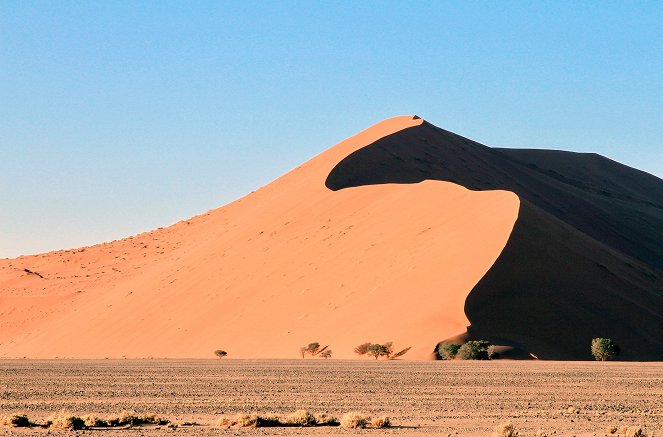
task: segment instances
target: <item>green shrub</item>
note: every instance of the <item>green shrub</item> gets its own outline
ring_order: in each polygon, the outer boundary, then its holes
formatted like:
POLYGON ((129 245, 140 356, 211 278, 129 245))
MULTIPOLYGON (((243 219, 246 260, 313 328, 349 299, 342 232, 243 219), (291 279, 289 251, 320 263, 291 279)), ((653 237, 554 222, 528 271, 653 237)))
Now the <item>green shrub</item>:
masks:
POLYGON ((331 358, 332 354, 332 350, 329 350, 329 349, 320 353, 320 357, 326 359, 331 358))
POLYGON ((461 346, 458 351, 457 355, 459 359, 464 360, 488 360, 489 358, 488 348, 490 345, 488 341, 480 340, 475 341, 469 341, 461 346))
POLYGON ((591 345, 591 352, 594 357, 597 361, 604 361, 611 360, 615 358, 620 354, 620 350, 619 346, 614 343, 612 339, 606 338, 593 338, 591 345))
POLYGON ((443 343, 438 346, 438 355, 444 360, 453 360, 456 356, 461 346, 457 344, 449 343, 443 343))
POLYGON ((388 356, 389 352, 388 348, 386 345, 380 344, 371 344, 368 348, 368 355, 369 355, 373 356, 376 360, 381 356, 388 356))

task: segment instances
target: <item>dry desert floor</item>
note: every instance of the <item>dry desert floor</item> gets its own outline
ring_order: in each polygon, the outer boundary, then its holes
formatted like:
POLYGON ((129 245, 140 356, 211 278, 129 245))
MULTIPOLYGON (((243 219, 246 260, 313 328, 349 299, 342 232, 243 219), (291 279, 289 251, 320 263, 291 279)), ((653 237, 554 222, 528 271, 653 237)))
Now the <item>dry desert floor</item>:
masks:
MULTIPOLYGON (((548 435, 607 436, 611 428, 641 425, 649 435, 663 435, 663 363, 624 363, 504 361, 476 362, 337 360, 223 360, 51 360, 0 360, 0 414, 24 412, 34 421, 43 422, 50 414, 63 410, 78 414, 95 413, 101 416, 126 410, 158 414, 180 425, 175 429, 160 427, 75 431, 79 435, 274 435, 339 435, 364 434, 489 436, 501 422, 510 421, 522 436, 534 436, 540 429, 548 435), (393 419, 394 428, 375 430, 347 430, 334 427, 237 429, 214 427, 219 416, 240 413, 288 413, 298 409, 339 416, 350 411, 358 411, 374 416, 387 415, 393 419), (195 426, 181 426, 185 422, 194 422, 195 426)), ((4 429, 0 434, 45 435, 48 429, 4 429)))

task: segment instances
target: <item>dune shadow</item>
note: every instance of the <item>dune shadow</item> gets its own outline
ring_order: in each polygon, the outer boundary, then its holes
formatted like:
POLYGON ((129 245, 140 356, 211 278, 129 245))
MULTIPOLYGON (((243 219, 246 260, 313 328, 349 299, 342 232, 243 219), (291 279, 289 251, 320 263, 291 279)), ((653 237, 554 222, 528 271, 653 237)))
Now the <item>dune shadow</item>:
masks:
POLYGON ((521 202, 518 218, 506 246, 494 264, 468 295, 464 309, 471 324, 465 337, 469 339, 493 339, 518 348, 544 359, 590 359, 589 342, 596 336, 609 336, 622 344, 623 359, 655 360, 663 358, 663 299, 659 294, 663 288, 663 231, 663 180, 609 160, 598 155, 545 150, 494 149, 425 123, 384 137, 352 153, 336 164, 325 180, 326 187, 334 191, 366 185, 419 183, 425 180, 437 180, 455 183, 471 190, 507 190, 517 194, 521 202))

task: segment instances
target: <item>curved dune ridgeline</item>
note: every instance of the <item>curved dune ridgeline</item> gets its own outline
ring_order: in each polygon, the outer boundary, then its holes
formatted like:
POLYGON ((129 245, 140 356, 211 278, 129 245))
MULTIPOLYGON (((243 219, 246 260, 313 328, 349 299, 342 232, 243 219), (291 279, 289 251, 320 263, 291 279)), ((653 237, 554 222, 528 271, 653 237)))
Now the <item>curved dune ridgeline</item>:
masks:
POLYGON ((334 358, 354 358, 353 350, 359 343, 393 341, 396 349, 414 346, 404 359, 428 359, 438 341, 453 337, 485 339, 513 348, 512 357, 533 355, 546 359, 588 359, 591 337, 612 337, 623 349, 622 359, 663 359, 663 180, 598 156, 555 151, 493 149, 438 128, 415 116, 387 119, 333 147, 262 188, 230 204, 166 228, 92 247, 0 260, 0 357, 210 357, 221 347, 232 358, 294 358, 300 347, 314 340, 331 347, 334 358))
POLYGON ((641 360, 663 359, 663 209, 663 181, 646 173, 627 167, 598 155, 544 150, 492 149, 424 122, 419 126, 395 133, 349 155, 334 168, 325 183, 332 191, 370 184, 417 183, 423 180, 451 181, 473 190, 506 190, 516 193, 521 201, 519 216, 505 249, 494 265, 467 297, 465 311, 471 323, 468 333, 460 338, 488 339, 546 359, 589 359, 589 345, 592 337, 610 337, 622 346, 622 359, 641 360))
POLYGON ((211 357, 220 347, 232 358, 296 358, 300 347, 314 340, 331 347, 334 358, 354 358, 353 347, 367 341, 393 341, 396 349, 412 346, 405 359, 428 359, 438 340, 464 331, 469 322, 463 309, 468 294, 494 263, 507 242, 519 210, 518 196, 506 191, 472 191, 453 183, 432 180, 416 184, 371 185, 334 191, 325 187, 325 180, 336 164, 357 150, 395 132, 422 124, 423 120, 409 116, 387 120, 351 137, 259 190, 221 208, 165 228, 97 246, 0 261, 0 357, 211 357))

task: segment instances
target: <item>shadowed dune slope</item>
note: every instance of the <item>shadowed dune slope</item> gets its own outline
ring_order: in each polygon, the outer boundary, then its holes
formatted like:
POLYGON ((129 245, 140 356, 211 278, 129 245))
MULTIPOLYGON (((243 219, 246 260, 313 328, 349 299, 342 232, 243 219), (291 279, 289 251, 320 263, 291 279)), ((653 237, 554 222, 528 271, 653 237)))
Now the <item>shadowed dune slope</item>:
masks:
POLYGON ((338 164, 327 178, 326 185, 333 190, 372 184, 399 183, 417 183, 423 180, 451 181, 473 190, 506 190, 516 193, 521 201, 519 216, 505 249, 491 269, 473 289, 466 302, 465 310, 471 324, 464 338, 484 338, 530 352, 545 359, 588 359, 590 338, 601 336, 613 338, 623 349, 622 358, 634 360, 658 360, 663 359, 663 222, 663 180, 597 155, 543 150, 493 149, 425 123, 397 132, 351 154, 338 164))
POLYGON ((424 120, 410 116, 386 120, 344 141, 268 185, 224 207, 162 229, 92 247, 0 260, 0 357, 212 357, 215 349, 224 349, 233 358, 264 358, 297 357, 299 347, 315 340, 332 348, 334 358, 352 358, 354 346, 367 341, 393 341, 396 348, 414 347, 404 358, 428 358, 438 340, 463 332, 469 323, 464 311, 467 295, 494 263, 506 245, 519 212, 519 198, 508 190, 476 191, 445 181, 430 180, 417 184, 388 184, 361 186, 335 191, 325 187, 325 180, 335 166, 352 153, 398 131, 421 125, 424 120))

